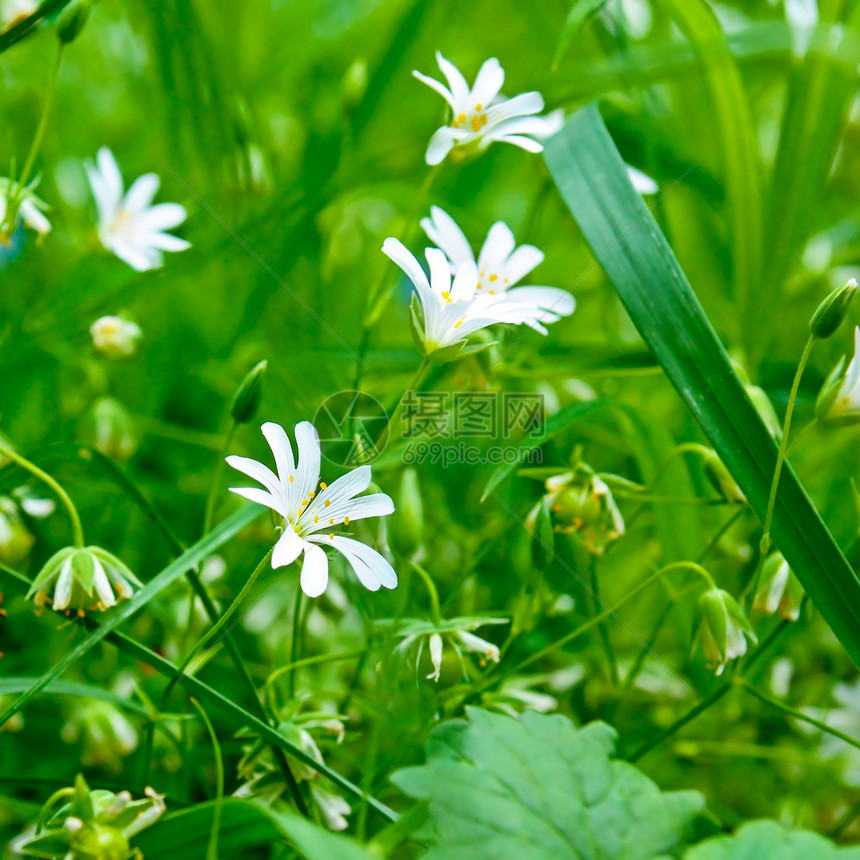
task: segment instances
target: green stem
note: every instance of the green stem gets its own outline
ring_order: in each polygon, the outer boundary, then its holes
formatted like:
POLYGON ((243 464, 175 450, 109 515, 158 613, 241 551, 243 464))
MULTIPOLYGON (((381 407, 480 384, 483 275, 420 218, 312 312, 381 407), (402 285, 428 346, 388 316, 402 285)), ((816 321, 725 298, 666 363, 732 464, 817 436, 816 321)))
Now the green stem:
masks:
POLYGON ((207 498, 203 525, 202 536, 205 536, 211 530, 218 491, 220 484, 220 479, 226 457, 238 427, 238 423, 233 420, 229 431, 226 436, 216 464, 207 498))
POLYGON ((206 712, 194 697, 190 697, 190 701, 198 712, 206 727, 212 743, 216 767, 216 800, 213 811, 213 817, 209 842, 206 854, 206 860, 218 860, 217 844, 220 827, 221 813, 224 794, 224 765, 220 745, 212 723, 206 712))
POLYGON ((409 563, 414 570, 418 573, 424 582, 428 591, 431 603, 431 609, 433 620, 436 625, 440 624, 442 618, 438 592, 431 575, 420 565, 410 558, 409 563))
POLYGON ((790 717, 807 723, 826 733, 831 735, 860 750, 860 741, 830 726, 824 722, 816 719, 761 692, 754 686, 744 679, 740 678, 736 681, 744 690, 760 700, 790 717))
MULTIPOLYGON (((293 613, 291 636, 290 655, 290 664, 294 666, 299 660, 301 625, 303 597, 303 592, 299 581, 297 582, 293 613)), ((295 685, 296 673, 291 671, 288 681, 288 694, 291 700, 295 695, 295 685)))
POLYGON ((815 428, 819 423, 819 419, 816 417, 804 427, 788 447, 786 455, 788 457, 796 450, 805 439, 811 430, 815 428))
POLYGON ((38 127, 25 163, 17 183, 14 200, 15 212, 22 196, 42 143, 47 126, 50 113, 54 98, 63 56, 64 45, 60 41, 58 48, 38 127))
POLYGON ((415 389, 418 385, 431 364, 428 358, 424 357, 418 369, 412 379, 404 390, 399 399, 392 415, 381 435, 376 445, 376 450, 382 450, 387 443, 392 430, 395 429, 403 409, 404 402, 407 394, 415 389))
POLYGON ((84 547, 84 539, 81 521, 76 508, 71 499, 59 483, 44 471, 8 447, 0 444, 0 454, 14 462, 50 486, 66 508, 72 524, 74 547, 79 548, 84 547))
POLYGON ((275 697, 274 692, 274 685, 278 678, 287 673, 292 672, 298 668, 360 657, 366 652, 364 648, 332 654, 324 654, 300 659, 280 667, 269 675, 265 683, 265 692, 264 697, 271 707, 274 707, 275 697))
POLYGON ((782 469, 786 454, 792 416, 801 378, 811 352, 817 339, 811 334, 805 346, 794 377, 787 406, 782 436, 770 492, 768 504, 760 546, 762 555, 766 554, 770 547, 770 530, 778 487, 782 469))
MULTIPOLYGON (((609 670, 610 680, 615 687, 619 682, 619 676, 617 663, 609 635, 608 626, 604 619, 598 626, 599 631, 609 670)), ((592 555, 590 565, 591 592, 593 607, 593 614, 597 615, 602 605, 596 559, 592 555)))
POLYGON ((274 546, 266 554, 254 570, 236 597, 228 608, 204 636, 195 645, 186 659, 180 674, 184 674, 190 666, 192 672, 194 667, 190 665, 195 655, 211 641, 237 610, 262 572, 267 567, 273 552, 274 546))

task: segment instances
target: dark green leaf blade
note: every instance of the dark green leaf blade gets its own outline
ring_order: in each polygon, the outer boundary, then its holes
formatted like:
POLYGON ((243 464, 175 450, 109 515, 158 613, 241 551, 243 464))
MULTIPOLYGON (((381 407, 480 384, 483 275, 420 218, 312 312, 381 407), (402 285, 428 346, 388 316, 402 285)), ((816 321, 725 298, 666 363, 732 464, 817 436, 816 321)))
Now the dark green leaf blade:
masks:
MULTIPOLYGON (((759 518, 764 519, 776 457, 775 445, 748 398, 722 346, 677 261, 640 195, 630 186, 625 167, 595 105, 576 114, 548 144, 544 155, 558 188, 585 237, 640 332, 711 443, 733 475, 759 518)), ((783 472, 773 520, 772 536, 813 601, 856 665, 860 665, 860 582, 789 466, 783 472)))

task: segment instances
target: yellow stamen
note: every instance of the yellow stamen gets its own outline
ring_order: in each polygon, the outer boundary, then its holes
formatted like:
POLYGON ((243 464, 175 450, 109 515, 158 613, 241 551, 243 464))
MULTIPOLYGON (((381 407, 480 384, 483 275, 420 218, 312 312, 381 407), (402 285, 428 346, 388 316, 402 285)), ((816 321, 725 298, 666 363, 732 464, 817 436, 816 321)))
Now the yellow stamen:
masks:
POLYGON ((494 273, 489 276, 489 280, 490 282, 494 282, 498 279, 498 275, 494 273))
POLYGON ((315 522, 313 523, 318 523, 319 520, 318 515, 314 515, 313 521, 315 522))
POLYGON ((291 475, 289 477, 289 482, 292 483, 294 482, 294 477, 295 476, 291 475))
POLYGON ((334 519, 332 518, 329 519, 329 524, 332 525, 334 524, 334 519))
POLYGON ((330 499, 326 499, 324 502, 324 506, 327 507, 331 505, 330 499))
POLYGON ((329 536, 330 540, 333 540, 334 536, 334 535, 332 532, 329 536))
POLYGON ((323 482, 320 483, 320 488, 321 490, 325 490, 327 488, 327 484, 323 482))
POLYGON ((482 104, 478 103, 475 108, 476 112, 480 112, 482 108, 482 104))
POLYGON ((344 525, 347 526, 349 525, 349 518, 347 515, 344 519, 344 525))
POLYGON ((464 123, 466 120, 466 116, 464 113, 460 113, 457 118, 458 123, 464 123))

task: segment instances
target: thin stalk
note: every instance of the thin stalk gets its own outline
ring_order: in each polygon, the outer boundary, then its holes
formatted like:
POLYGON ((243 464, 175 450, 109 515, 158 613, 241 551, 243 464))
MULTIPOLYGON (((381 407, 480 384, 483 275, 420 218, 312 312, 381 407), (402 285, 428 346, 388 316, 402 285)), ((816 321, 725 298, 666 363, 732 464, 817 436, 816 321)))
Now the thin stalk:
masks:
MULTIPOLYGON (((290 664, 295 665, 299 660, 300 643, 303 596, 303 592, 300 583, 297 583, 293 612, 290 652, 290 664)), ((296 673, 291 671, 288 681, 288 694, 291 700, 295 697, 295 683, 296 673)))
POLYGON ((820 420, 816 417, 805 426, 791 443, 788 447, 786 455, 788 457, 801 445, 811 430, 818 426, 820 420))
POLYGON ((830 726, 826 723, 814 718, 763 693, 745 679, 739 678, 736 683, 753 696, 790 717, 807 723, 843 741, 856 749, 860 750, 860 741, 830 726))
MULTIPOLYGON (((617 663, 612 646, 606 621, 605 620, 598 624, 599 631, 608 666, 610 681, 616 687, 619 682, 619 675, 617 663)), ((591 595, 594 615, 597 615, 602 604, 596 560, 592 555, 590 565, 591 595)))
POLYGON ((224 794, 224 765, 220 745, 212 723, 206 712, 194 697, 190 697, 190 701, 198 712, 206 727, 212 743, 216 767, 216 800, 213 811, 213 817, 209 841, 205 860, 218 860, 217 844, 220 827, 221 814, 224 794))
POLYGON ((436 625, 440 624, 442 618, 438 593, 434 581, 428 572, 414 560, 410 559, 409 563, 412 567, 419 575, 425 583, 431 602, 431 609, 433 620, 436 625))
POLYGON ((340 661, 360 657, 366 652, 365 648, 331 654, 324 654, 300 659, 280 667, 269 675, 265 683, 265 692, 264 697, 272 707, 275 700, 274 687, 274 682, 283 675, 302 667, 340 661))
POLYGON ((64 43, 60 42, 58 48, 47 91, 40 120, 25 163, 18 181, 15 193, 14 205, 20 201, 42 143, 47 126, 54 98, 63 56, 64 43))
POLYGON ((47 484, 60 499, 67 510, 72 524, 74 547, 79 548, 84 547, 84 537, 80 518, 76 508, 71 499, 59 483, 51 476, 31 462, 4 445, 0 444, 0 454, 16 463, 47 484))
POLYGON ((391 416, 376 445, 377 450, 381 450, 387 442, 391 432, 396 426, 399 421, 403 407, 405 398, 408 393, 416 388, 429 368, 431 363, 425 356, 412 379, 406 387, 401 395, 391 416))
POLYGON ((210 642, 237 610, 260 575, 270 561, 274 547, 263 557, 231 604, 218 620, 195 645, 186 659, 182 671, 182 675, 190 665, 194 656, 210 642))
POLYGON ((768 504, 760 546, 762 557, 766 554, 770 547, 770 530, 778 487, 782 469, 786 454, 793 411, 802 375, 816 340, 814 336, 810 335, 805 346, 792 384, 783 427, 783 432, 772 482, 768 504))
POLYGON ((202 533, 204 537, 211 529, 214 516, 214 510, 220 483, 220 479, 226 457, 238 427, 238 424, 234 419, 226 436, 216 464, 207 498, 202 533))

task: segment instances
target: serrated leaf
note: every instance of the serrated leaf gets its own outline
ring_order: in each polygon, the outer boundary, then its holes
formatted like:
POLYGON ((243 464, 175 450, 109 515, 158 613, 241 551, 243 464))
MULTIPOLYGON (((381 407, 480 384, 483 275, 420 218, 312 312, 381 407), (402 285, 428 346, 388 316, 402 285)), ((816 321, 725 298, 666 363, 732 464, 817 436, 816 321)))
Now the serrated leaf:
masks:
POLYGON ((702 807, 704 799, 696 792, 663 792, 631 764, 610 759, 617 737, 613 728, 598 721, 578 730, 566 717, 525 712, 521 720, 469 707, 467 721, 452 721, 435 728, 428 741, 426 765, 396 771, 391 780, 410 797, 429 802, 427 826, 418 834, 431 844, 427 860, 497 860, 501 857, 527 857, 531 860, 611 860, 639 860, 656 857, 678 845, 692 814, 702 807))
POLYGON ((689 849, 684 855, 684 860, 832 860, 860 860, 860 847, 839 847, 829 840, 815 833, 787 828, 774 821, 761 820, 745 824, 732 836, 720 836, 706 841, 689 849))
MULTIPOLYGON (((642 336, 760 519, 764 520, 776 458, 776 445, 755 409, 678 262, 641 196, 631 187, 625 166, 594 104, 575 115, 548 143, 544 154, 551 173, 567 205, 642 336)), ((815 604, 856 665, 860 665, 860 582, 789 465, 785 464, 777 494, 771 536, 815 604)))

